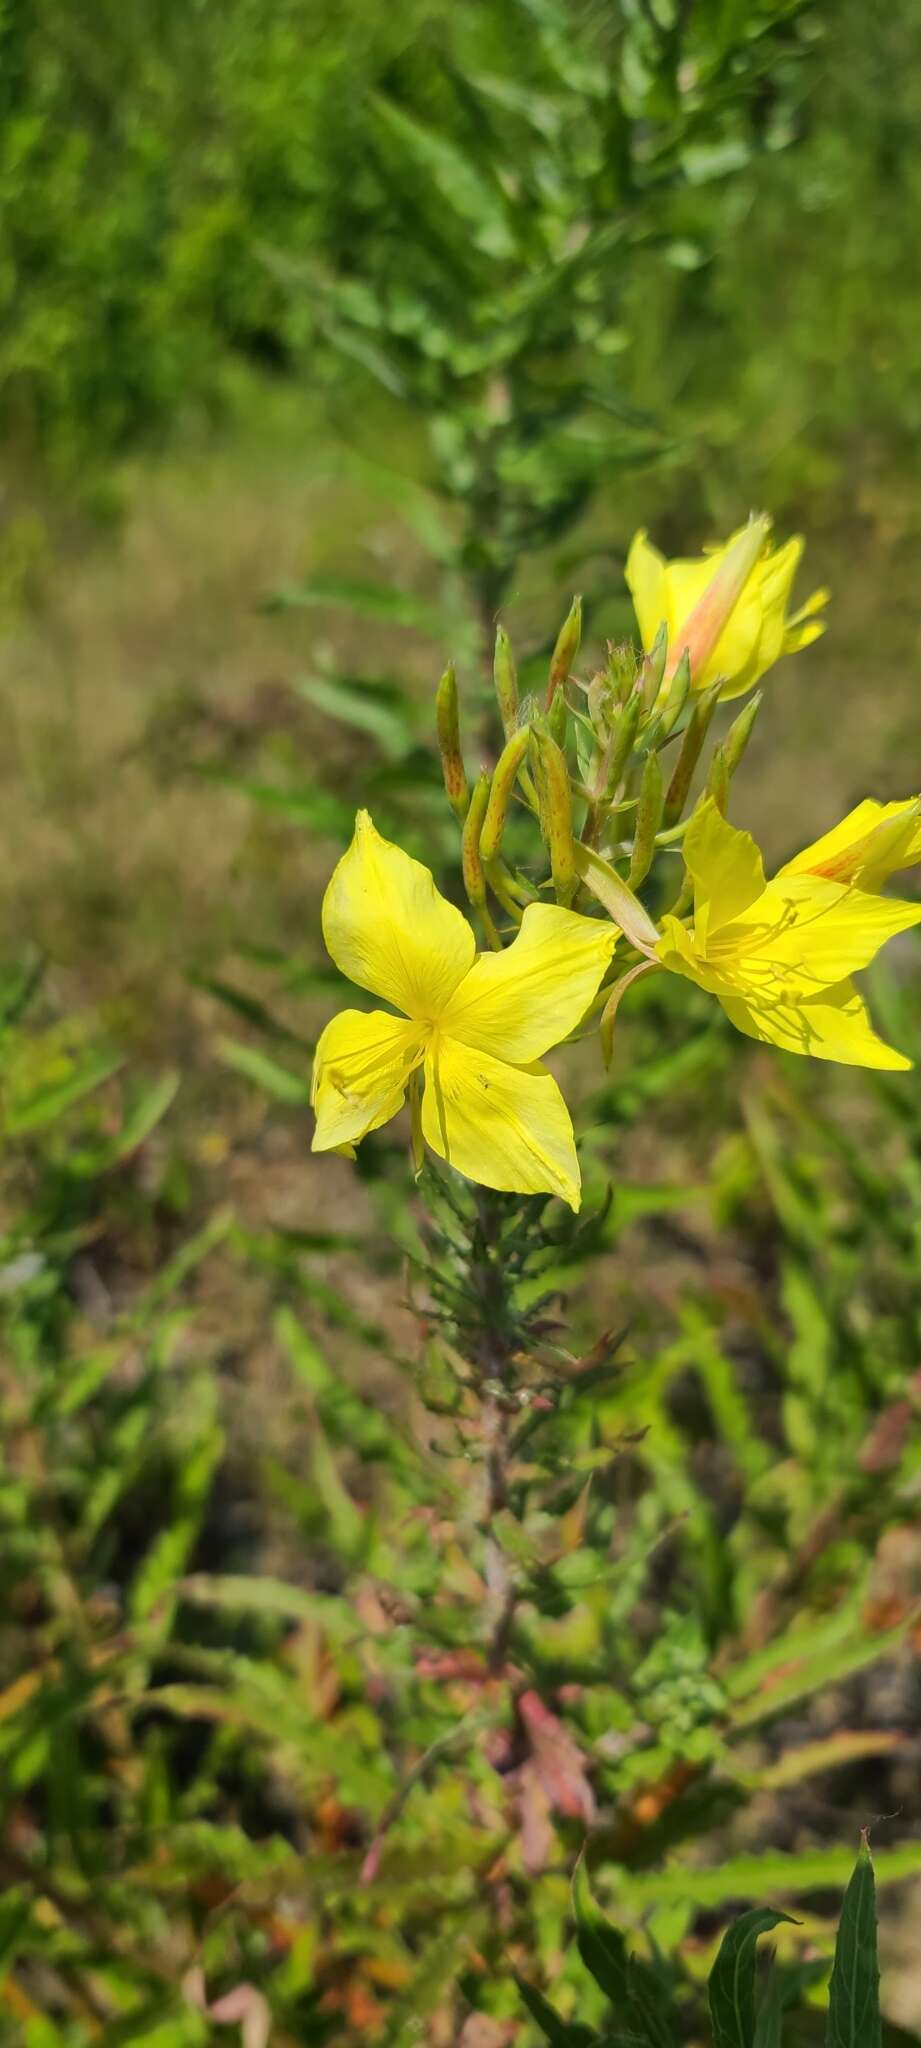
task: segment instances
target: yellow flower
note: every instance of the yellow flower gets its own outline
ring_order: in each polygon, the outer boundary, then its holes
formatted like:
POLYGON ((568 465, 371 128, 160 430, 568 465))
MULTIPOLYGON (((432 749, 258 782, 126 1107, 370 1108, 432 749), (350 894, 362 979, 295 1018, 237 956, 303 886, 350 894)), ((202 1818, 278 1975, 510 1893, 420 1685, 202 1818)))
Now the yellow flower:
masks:
POLYGON ((503 1191, 557 1194, 578 1210, 580 1177, 570 1116, 556 1082, 540 1062, 541 1055, 571 1032, 589 1005, 617 942, 617 929, 550 904, 529 904, 514 942, 506 950, 477 957, 474 933, 461 912, 438 894, 430 871, 378 834, 367 811, 358 812, 353 843, 336 867, 323 901, 322 922, 327 951, 344 974, 403 1013, 343 1011, 322 1032, 314 1064, 315 1150, 347 1148, 390 1119, 401 1107, 412 1075, 424 1069, 421 1132, 431 1149, 470 1179, 503 1191))
POLYGON ((694 815, 684 840, 684 858, 694 883, 694 916, 689 928, 670 915, 662 919, 663 935, 656 952, 663 965, 690 978, 718 998, 734 1025, 746 1034, 789 1050, 847 1064, 894 1069, 906 1069, 912 1063, 876 1036, 850 974, 867 965, 887 938, 921 920, 921 905, 891 900, 817 873, 786 871, 766 882, 760 853, 751 836, 727 824, 711 798, 694 815))
POLYGON ((867 798, 835 827, 805 849, 779 871, 781 876, 811 872, 842 883, 855 881, 863 890, 879 889, 892 873, 921 861, 921 797, 883 805, 867 798))
POLYGON ((687 648, 690 656, 692 686, 699 691, 722 677, 721 698, 730 698, 749 690, 782 655, 799 650, 821 636, 825 622, 815 616, 828 600, 828 590, 816 589, 797 613, 787 617, 787 602, 804 543, 798 536, 776 550, 769 543, 770 520, 764 515, 751 520, 724 544, 710 549, 701 559, 667 561, 650 542, 645 531, 638 531, 630 546, 625 572, 645 649, 649 649, 663 620, 670 636, 667 676, 673 673, 687 648))

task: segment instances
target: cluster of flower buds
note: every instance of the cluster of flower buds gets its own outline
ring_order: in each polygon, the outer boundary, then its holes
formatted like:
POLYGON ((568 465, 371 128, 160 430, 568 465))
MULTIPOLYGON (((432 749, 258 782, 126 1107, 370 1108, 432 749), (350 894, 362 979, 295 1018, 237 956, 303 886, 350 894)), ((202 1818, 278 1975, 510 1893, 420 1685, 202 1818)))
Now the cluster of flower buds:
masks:
MULTIPOLYGON (((492 947, 500 945, 491 900, 515 923, 538 890, 507 855, 503 843, 515 810, 530 811, 539 830, 550 872, 537 885, 551 888, 557 902, 568 907, 594 895, 641 954, 648 954, 658 939, 656 928, 636 893, 648 879, 657 850, 679 840, 695 774, 724 685, 722 677, 695 691, 688 647, 670 665, 668 628, 661 624, 648 653, 637 655, 631 646, 609 646, 605 666, 586 679, 576 673, 582 630, 581 600, 576 597, 556 640, 543 701, 520 695, 513 650, 503 625, 496 630, 494 681, 504 741, 491 772, 485 768, 470 788, 461 749, 456 676, 452 666, 445 671, 437 692, 437 721, 445 788, 461 827, 464 886, 492 947)), ((713 753, 704 789, 724 811, 730 785, 753 729, 761 699, 754 695, 713 753)))

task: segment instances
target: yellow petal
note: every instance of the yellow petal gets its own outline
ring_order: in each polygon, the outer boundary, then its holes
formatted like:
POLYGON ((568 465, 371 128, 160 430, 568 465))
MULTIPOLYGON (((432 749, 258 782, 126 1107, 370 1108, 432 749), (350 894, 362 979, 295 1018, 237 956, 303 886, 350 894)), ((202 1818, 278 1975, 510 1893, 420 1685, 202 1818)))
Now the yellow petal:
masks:
POLYGON ((769 883, 763 895, 745 915, 722 929, 710 955, 724 972, 729 970, 725 955, 730 951, 738 957, 740 972, 746 977, 756 974, 775 979, 800 1000, 835 984, 868 964, 887 939, 921 921, 921 905, 884 897, 809 875, 794 875, 769 883))
POLYGON ((317 1120, 312 1149, 318 1152, 349 1147, 392 1117, 401 1108, 409 1075, 423 1057, 424 1035, 417 1027, 379 1011, 364 1013, 347 1009, 332 1019, 321 1035, 315 1054, 312 1091, 317 1120))
POLYGON ((424 1136, 432 1149, 467 1178, 491 1188, 524 1194, 555 1193, 577 1211, 581 1200, 581 1182, 571 1119, 555 1079, 539 1065, 525 1069, 509 1066, 488 1054, 440 1036, 431 1045, 426 1058, 422 1120, 424 1136))
POLYGON ((753 905, 766 887, 761 853, 750 835, 730 825, 712 799, 707 799, 693 815, 683 841, 684 860, 695 885, 695 938, 698 946, 705 949, 714 934, 753 905))
POLYGON ((843 883, 854 880, 864 889, 875 890, 896 870, 913 865, 921 859, 921 798, 883 805, 866 799, 833 828, 804 849, 779 871, 779 877, 800 873, 812 873, 843 883))
POLYGON ((512 944, 502 952, 480 955, 442 1014, 441 1026, 445 1035, 516 1065, 528 1064, 567 1037, 584 1015, 615 949, 618 934, 611 926, 554 905, 534 903, 525 908, 521 927, 512 944))
POLYGON ((709 992, 718 995, 721 999, 726 986, 725 977, 709 967, 705 954, 699 947, 694 933, 669 914, 662 916, 662 935, 655 953, 664 968, 682 974, 709 992))
POLYGON ((911 1068, 911 1061, 879 1038, 872 1028, 863 1000, 848 980, 823 992, 821 1000, 798 1004, 754 999, 724 998, 724 1010, 738 1029, 747 1035, 778 1046, 786 1050, 843 1064, 896 1071, 911 1068))
MULTIPOLYGON (((720 676, 727 684, 721 695, 737 694, 748 685, 737 680, 749 668, 758 645, 763 619, 755 570, 736 601, 725 626, 707 659, 695 665, 692 652, 692 681, 695 689, 703 689, 720 676)), ((675 622, 671 655, 678 656, 683 650, 687 622, 734 542, 740 537, 737 533, 726 545, 697 561, 676 560, 668 565, 667 573, 671 614, 675 622)))
POLYGON ((426 1022, 435 1019, 473 962, 476 949, 473 931, 460 911, 441 896, 428 869, 378 834, 367 811, 358 812, 352 844, 337 865, 327 889, 322 910, 323 937, 332 959, 348 978, 391 1003, 413 1019, 426 1022))
POLYGON ((668 608, 668 596, 665 560, 651 543, 645 530, 640 530, 634 536, 628 554, 625 569, 625 579, 632 596, 643 647, 649 650, 663 621, 668 625, 670 638, 672 628, 668 608))

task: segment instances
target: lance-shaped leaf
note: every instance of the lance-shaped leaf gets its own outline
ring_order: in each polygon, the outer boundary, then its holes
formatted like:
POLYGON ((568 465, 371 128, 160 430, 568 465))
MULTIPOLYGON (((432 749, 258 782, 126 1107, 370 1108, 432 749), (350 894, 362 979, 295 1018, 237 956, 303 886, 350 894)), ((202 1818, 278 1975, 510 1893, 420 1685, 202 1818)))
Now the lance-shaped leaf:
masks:
POLYGON ((856 1866, 844 1897, 829 1992, 828 2048, 881 2048, 882 2036, 878 1989, 879 1979, 874 1871, 867 1840, 864 1834, 856 1866))
POLYGON ((781 1912, 756 1908, 741 1916, 724 1937, 709 1980, 708 1992, 715 2048, 753 2048, 755 2029, 755 1985, 756 1947, 759 1936, 792 1917, 781 1912))
POLYGON ((571 2023, 564 2021, 540 1991, 516 1975, 515 1981, 526 2006, 552 2048, 593 2048, 595 2037, 592 2031, 579 2023, 571 2023))
POLYGON ((624 1935, 606 1919, 592 1893, 584 1858, 580 1857, 573 1878, 573 1907, 580 1953, 589 1971, 623 2020, 625 2031, 612 2037, 613 2041, 635 2042, 642 2048, 673 2048, 673 2033, 661 2005, 652 1973, 636 1958, 629 1954, 624 1935))
POLYGON ((625 1939, 620 1930, 612 1925, 601 1911, 591 1889, 585 1859, 583 1854, 578 1860, 573 1877, 572 1898, 579 1950, 583 1961, 597 1983, 622 2013, 627 2008, 628 1956, 625 1939))

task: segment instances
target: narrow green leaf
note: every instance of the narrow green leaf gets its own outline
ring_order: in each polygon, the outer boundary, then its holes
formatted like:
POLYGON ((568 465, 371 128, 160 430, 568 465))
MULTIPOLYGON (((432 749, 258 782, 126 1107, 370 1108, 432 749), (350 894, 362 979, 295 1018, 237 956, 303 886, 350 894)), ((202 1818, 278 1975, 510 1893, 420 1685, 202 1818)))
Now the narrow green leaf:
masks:
POLYGON ((296 1075, 263 1052, 222 1037, 218 1042, 217 1051, 220 1059, 276 1099, 288 1105, 306 1107, 310 1100, 310 1086, 307 1080, 296 1075))
POLYGON ((7 1135, 17 1137, 45 1127, 98 1088, 108 1079, 121 1069, 125 1062, 121 1054, 112 1050, 102 1050, 91 1054, 84 1062, 62 1080, 50 1082, 18 1100, 13 1095, 4 1106, 2 1122, 7 1135))
POLYGON ((788 1914, 757 1908, 744 1914, 725 1934, 710 1977, 708 1989, 715 2048, 753 2048, 755 2025, 755 1977, 757 1940, 761 1934, 790 1919, 788 1914))
POLYGON ((326 606, 344 608, 360 615, 440 635, 444 624, 440 612, 422 598, 386 585, 328 575, 301 584, 282 586, 262 599, 261 610, 278 611, 326 606))
POLYGON ((376 741, 383 754, 390 760, 399 760, 410 752, 415 743, 413 705, 404 698, 400 705, 386 699, 383 685, 377 692, 372 681, 319 676, 298 678, 295 687, 302 697, 328 716, 376 741))
POLYGON ((516 1975, 515 1981, 526 2006, 552 2048, 592 2048, 595 2038, 591 2030, 578 2023, 570 2023, 563 2021, 541 1992, 516 1975))
POLYGON ((195 973, 188 977, 193 986, 212 996, 246 1022, 278 1042, 310 1052, 309 1042, 274 1016, 264 1003, 247 992, 219 977, 195 973))
POLYGON ((822 1958, 780 1967, 775 1963, 771 1970, 758 2011, 754 2039, 754 2048, 783 2048, 783 2020, 785 2012, 799 2008, 803 1993, 813 1984, 823 1980, 827 1973, 827 1964, 822 1958))
POLYGON ((326 1593, 313 1593, 268 1576, 192 1573, 178 1580, 177 1591, 184 1601, 237 1614, 250 1612, 261 1615, 322 1624, 325 1632, 339 1641, 352 1641, 361 1631, 354 1611, 346 1602, 326 1593))
POLYGON ((471 227, 475 244, 493 256, 508 257, 514 255, 517 243, 510 229, 505 200, 499 187, 492 184, 455 142, 406 112, 382 95, 374 95, 374 106, 382 127, 399 151, 412 177, 420 176, 437 191, 440 198, 471 227))
POLYGON ((80 1151, 72 1156, 77 1171, 92 1174, 104 1172, 127 1158, 142 1145, 170 1107, 180 1087, 180 1076, 175 1070, 164 1073, 138 1096, 126 1113, 120 1130, 106 1145, 94 1150, 80 1151))
MULTIPOLYGON (((649 1872, 631 1872, 612 1865, 608 1871, 618 1896, 633 1914, 685 1900, 691 1895, 698 1910, 714 1908, 745 1897, 756 1897, 778 1893, 791 1896, 848 1882, 851 1858, 846 1850, 822 1847, 809 1849, 794 1855, 780 1851, 730 1858, 708 1870, 676 1861, 649 1872)), ((921 1873, 921 1842, 913 1841, 879 1853, 875 1860, 876 1885, 900 1882, 921 1873)))
MULTIPOLYGON (((773 1683, 766 1673, 756 1694, 741 1701, 731 1714, 734 1728, 747 1728, 787 1710, 790 1705, 825 1686, 838 1681, 897 1649, 917 1615, 917 1609, 913 1611, 890 1630, 873 1632, 861 1627, 842 1641, 813 1647, 805 1639, 807 1631, 797 1631, 797 1660, 777 1648, 776 1665, 781 1674, 773 1683)), ((738 1671, 733 1678, 733 1690, 739 1691, 741 1680, 738 1671)))
POLYGON ((628 1954, 624 1937, 618 1929, 608 1922, 592 1894, 584 1853, 578 1859, 573 1876, 572 1897, 579 1951, 587 1969, 604 1992, 621 2011, 626 2009, 628 1976, 628 1954))
POLYGON ((878 1989, 879 1979, 874 1871, 867 1840, 864 1834, 858 1859, 844 1898, 829 1989, 828 2048, 881 2048, 882 2038, 878 1989))

